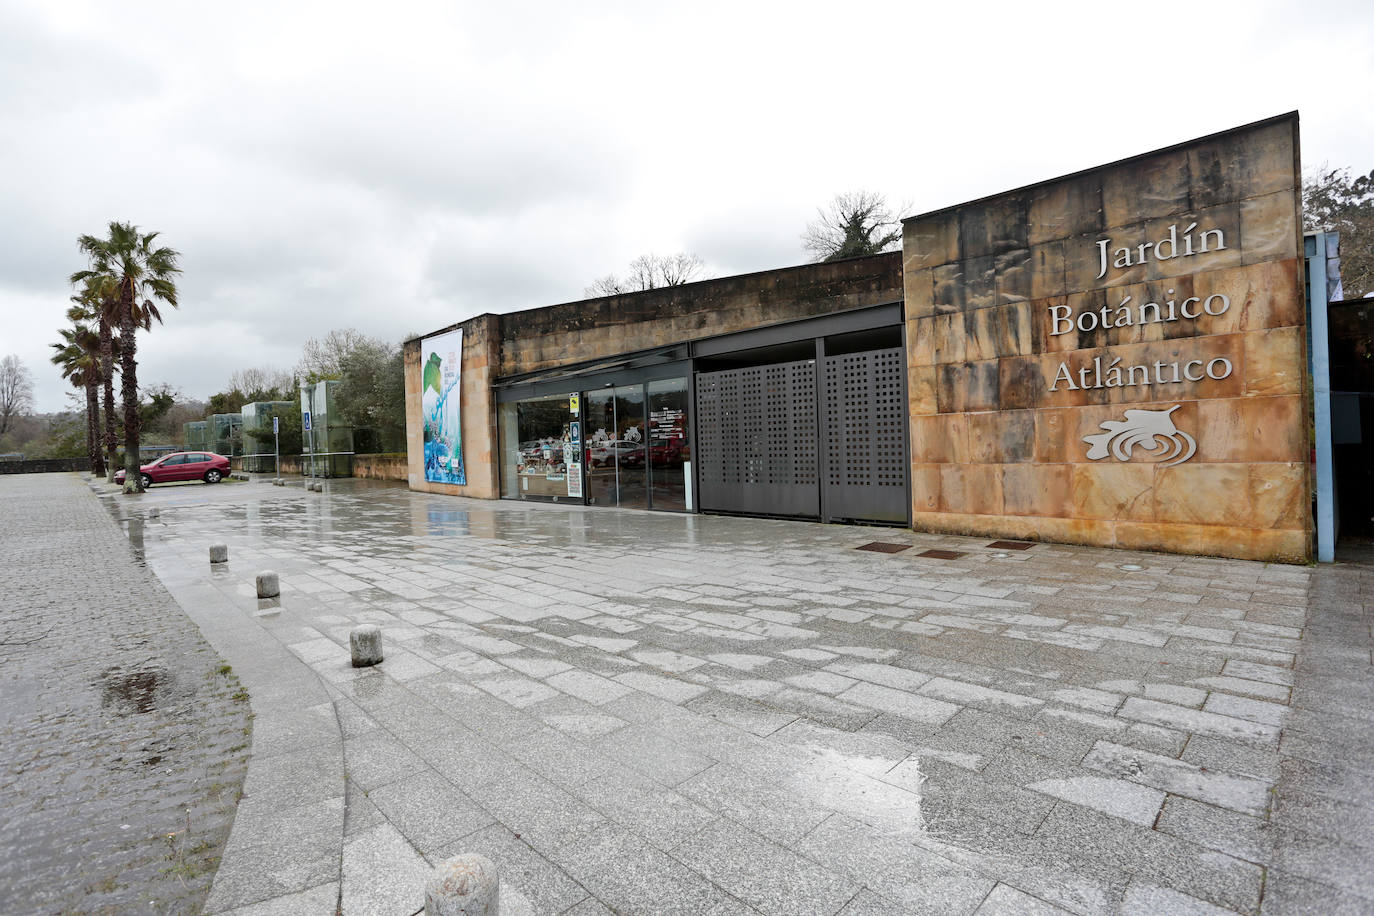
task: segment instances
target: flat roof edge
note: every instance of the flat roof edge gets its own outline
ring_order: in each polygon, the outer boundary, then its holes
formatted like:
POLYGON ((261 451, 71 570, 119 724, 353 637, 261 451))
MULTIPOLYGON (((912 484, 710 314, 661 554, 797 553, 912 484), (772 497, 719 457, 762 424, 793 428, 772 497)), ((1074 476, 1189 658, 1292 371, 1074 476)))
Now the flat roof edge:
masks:
POLYGON ((903 225, 909 222, 943 215, 962 208, 980 205, 999 198, 1028 191, 1048 185, 1081 177, 1100 170, 1118 167, 1152 157, 1169 153, 1188 147, 1242 132, 1257 129, 1286 121, 1299 122, 1299 111, 1295 109, 1285 113, 1176 143, 1160 148, 1078 170, 1070 173, 1039 181, 981 197, 903 218, 903 225))
POLYGON ((598 296, 512 310, 508 312, 496 313, 502 318, 543 310, 623 298, 665 293, 670 290, 683 290, 704 285, 772 274, 785 274, 820 268, 829 265, 897 257, 900 264, 901 248, 895 248, 889 251, 828 261, 817 261, 703 279, 672 286, 664 286, 646 290, 636 290, 604 296, 598 296))

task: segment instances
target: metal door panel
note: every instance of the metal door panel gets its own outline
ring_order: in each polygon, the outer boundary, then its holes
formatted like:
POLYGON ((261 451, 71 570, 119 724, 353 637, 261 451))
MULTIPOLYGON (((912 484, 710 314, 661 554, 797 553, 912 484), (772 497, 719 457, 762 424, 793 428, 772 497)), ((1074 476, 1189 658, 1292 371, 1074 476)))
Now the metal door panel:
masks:
POLYGON ((825 503, 826 518, 905 523, 908 519, 906 436, 905 356, 902 347, 828 357, 823 360, 823 429, 826 452, 825 503))
POLYGON ((700 495, 698 501, 701 510, 810 517, 820 516, 817 458, 815 363, 811 360, 702 373, 696 375, 700 495))

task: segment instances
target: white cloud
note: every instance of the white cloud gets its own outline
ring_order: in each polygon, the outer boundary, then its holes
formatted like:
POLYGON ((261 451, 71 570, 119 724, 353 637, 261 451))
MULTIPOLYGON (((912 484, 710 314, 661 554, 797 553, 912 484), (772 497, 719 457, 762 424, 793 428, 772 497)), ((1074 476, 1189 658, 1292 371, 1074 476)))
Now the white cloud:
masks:
POLYGON ((0 6, 0 214, 1 353, 18 352, 34 372, 41 409, 62 407, 63 386, 45 356, 67 305, 66 275, 80 266, 74 239, 118 218, 158 231, 185 256, 180 308, 140 343, 141 376, 204 397, 221 387, 236 367, 294 363, 306 338, 343 325, 395 340, 476 314, 574 300, 587 283, 647 251, 696 250, 716 276, 803 262, 798 236, 819 205, 841 190, 872 189, 922 212, 1299 108, 1307 160, 1369 169, 1374 127, 1363 115, 1363 89, 1374 83, 1374 15, 1365 4, 1231 3, 1165 3, 1118 9, 1096 3, 975 5, 874 4, 842 10, 832 3, 554 4, 252 2, 223 7, 173 3, 21 2, 0 6))

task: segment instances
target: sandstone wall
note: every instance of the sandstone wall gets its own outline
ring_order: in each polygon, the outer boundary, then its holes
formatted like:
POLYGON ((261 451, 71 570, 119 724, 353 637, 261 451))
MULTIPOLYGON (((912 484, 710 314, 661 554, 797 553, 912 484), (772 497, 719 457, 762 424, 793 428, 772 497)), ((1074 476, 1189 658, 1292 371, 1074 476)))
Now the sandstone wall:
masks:
POLYGON ((1311 552, 1309 456, 1297 118, 1294 114, 1044 184, 911 219, 904 224, 904 271, 911 421, 913 520, 917 529, 1302 562, 1311 552), (1107 433, 1113 445, 1130 436, 1103 423, 1157 426, 1171 420, 1180 443, 1195 442, 1194 455, 1169 467, 1162 440, 1146 440, 1125 453, 1092 460, 1090 437, 1107 433), (1098 386, 1102 368, 1148 366, 1150 383, 1098 386), (1162 314, 1194 296, 1188 308, 1200 317, 1120 324, 1123 316, 1154 318, 1140 303, 1158 303, 1162 314), (1110 239, 1105 274, 1100 241, 1110 239), (1181 254, 1188 226, 1193 254, 1181 254), (1103 307, 1112 326, 1100 328, 1103 307))
POLYGON ((513 375, 749 329, 792 320, 894 302, 902 298, 901 253, 893 253, 722 278, 673 287, 532 309, 499 316, 501 341, 499 375, 513 375))
POLYGON ((425 479, 424 460, 422 393, 422 356, 420 339, 407 341, 403 348, 406 393, 407 477, 411 489, 453 495, 492 499, 499 497, 498 470, 495 461, 497 450, 495 407, 492 388, 499 353, 498 316, 486 314, 444 329, 462 328, 464 332, 460 389, 464 464, 467 482, 464 486, 430 482, 425 479))

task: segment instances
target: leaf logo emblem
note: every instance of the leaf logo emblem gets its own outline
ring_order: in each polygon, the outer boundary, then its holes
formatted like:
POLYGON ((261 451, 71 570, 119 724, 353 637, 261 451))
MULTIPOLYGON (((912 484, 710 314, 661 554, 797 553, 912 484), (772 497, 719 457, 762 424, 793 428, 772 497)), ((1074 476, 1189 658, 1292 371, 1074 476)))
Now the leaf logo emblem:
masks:
POLYGON ((1167 410, 1147 410, 1139 409, 1125 410, 1124 421, 1104 421, 1099 427, 1107 432, 1085 436, 1084 440, 1091 446, 1087 454, 1089 460, 1099 460, 1111 455, 1121 461, 1129 460, 1135 447, 1139 446, 1166 467, 1180 464, 1193 456, 1196 450, 1196 443, 1192 436, 1180 430, 1174 424, 1170 415, 1182 405, 1175 405, 1167 410))
POLYGON ((442 377, 441 370, 441 359, 437 353, 431 353, 429 358, 423 370, 423 380, 422 391, 426 389, 432 389, 439 394, 442 377))

